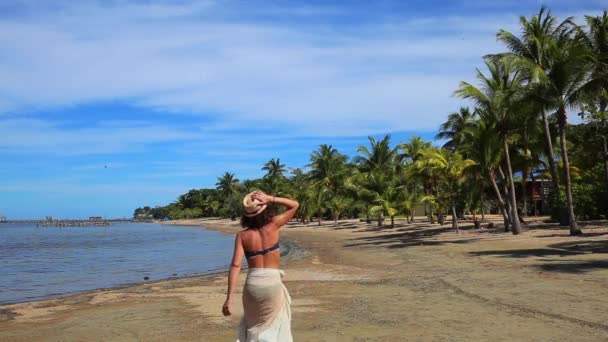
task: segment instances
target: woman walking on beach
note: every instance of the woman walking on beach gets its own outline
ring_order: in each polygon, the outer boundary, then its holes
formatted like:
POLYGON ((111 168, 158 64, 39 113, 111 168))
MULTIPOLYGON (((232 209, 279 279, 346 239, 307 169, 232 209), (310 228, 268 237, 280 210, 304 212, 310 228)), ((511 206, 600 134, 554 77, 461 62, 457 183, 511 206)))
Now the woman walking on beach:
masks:
POLYGON ((243 213, 240 224, 246 229, 236 234, 234 252, 228 278, 228 286, 227 297, 222 309, 225 316, 229 316, 231 312, 232 296, 240 272, 242 259, 246 257, 248 264, 248 271, 242 299, 244 311, 244 316, 239 325, 237 342, 269 341, 292 341, 290 321, 291 321, 290 296, 281 279, 283 272, 279 270, 280 264, 279 237, 279 229, 293 217, 299 206, 298 202, 285 198, 271 196, 259 191, 255 191, 246 195, 243 200, 243 213), (286 206, 286 211, 280 215, 274 216, 269 204, 276 204, 286 206))

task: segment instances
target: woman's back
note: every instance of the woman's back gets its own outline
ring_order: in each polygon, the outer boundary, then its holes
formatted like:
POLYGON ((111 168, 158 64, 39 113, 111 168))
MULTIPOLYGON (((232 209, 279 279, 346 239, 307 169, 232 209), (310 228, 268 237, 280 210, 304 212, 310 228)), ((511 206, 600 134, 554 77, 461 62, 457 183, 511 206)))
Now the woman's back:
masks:
POLYGON ((280 251, 278 247, 279 239, 279 230, 272 221, 270 223, 261 228, 249 228, 239 233, 243 249, 244 249, 249 268, 280 268, 280 251))

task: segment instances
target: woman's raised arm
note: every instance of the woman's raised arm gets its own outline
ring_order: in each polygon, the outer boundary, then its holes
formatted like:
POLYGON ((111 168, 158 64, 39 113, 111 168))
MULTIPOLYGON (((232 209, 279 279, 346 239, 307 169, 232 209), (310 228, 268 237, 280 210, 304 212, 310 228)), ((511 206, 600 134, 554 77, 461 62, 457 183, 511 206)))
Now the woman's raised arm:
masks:
POLYGON ((294 216, 297 211, 299 207, 299 203, 297 201, 286 198, 281 197, 277 197, 265 194, 261 191, 258 191, 253 194, 253 198, 258 200, 264 204, 268 204, 272 203, 285 206, 288 209, 280 215, 274 217, 272 221, 279 228, 285 224, 294 216))

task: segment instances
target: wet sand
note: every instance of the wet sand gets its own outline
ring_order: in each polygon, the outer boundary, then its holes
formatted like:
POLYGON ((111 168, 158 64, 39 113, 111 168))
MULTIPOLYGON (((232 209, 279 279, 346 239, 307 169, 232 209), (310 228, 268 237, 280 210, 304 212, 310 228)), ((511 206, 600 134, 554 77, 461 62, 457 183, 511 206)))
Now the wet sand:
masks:
MULTIPOLYGON (((518 236, 495 229, 476 230, 464 223, 460 236, 447 225, 420 223, 409 224, 397 219, 397 228, 381 228, 356 221, 329 222, 320 227, 313 223, 307 226, 293 225, 284 228, 282 237, 298 245, 297 255, 288 257, 284 267, 286 274, 284 281, 293 298, 293 330, 296 341, 555 341, 559 340, 608 341, 608 223, 583 224, 584 237, 568 237, 568 230, 537 222, 530 225, 530 230, 518 236)), ((220 314, 226 288, 226 274, 178 279, 92 292, 35 302, 0 306, 0 341, 234 341, 237 321, 242 313, 239 300, 235 302, 233 317, 225 318, 220 314)), ((223 220, 189 220, 179 224, 199 224, 231 234, 239 230, 237 223, 223 220)))

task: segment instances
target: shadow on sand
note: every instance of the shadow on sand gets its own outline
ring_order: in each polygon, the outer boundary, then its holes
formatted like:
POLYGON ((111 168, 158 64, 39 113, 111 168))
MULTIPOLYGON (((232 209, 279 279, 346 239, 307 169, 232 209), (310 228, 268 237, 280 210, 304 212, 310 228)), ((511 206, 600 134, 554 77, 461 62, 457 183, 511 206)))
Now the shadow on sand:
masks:
MULTIPOLYGON (((382 227, 373 227, 357 232, 365 232, 374 231, 384 233, 379 235, 355 238, 351 239, 352 243, 347 243, 344 247, 371 246, 378 246, 388 248, 404 248, 416 246, 431 246, 452 243, 469 243, 477 240, 480 238, 474 238, 454 240, 436 241, 428 239, 443 234, 454 234, 455 238, 457 236, 451 225, 438 226, 437 224, 427 224, 421 225, 419 224, 415 226, 398 225, 394 228, 382 227)), ((474 229, 470 226, 466 227, 462 227, 461 230, 474 229)))
POLYGON ((551 272, 555 272, 572 273, 579 274, 588 272, 600 269, 608 269, 608 261, 604 260, 583 261, 571 260, 542 260, 547 262, 546 263, 534 266, 543 271, 551 272))
MULTIPOLYGON (((563 257, 587 254, 608 254, 608 240, 577 240, 549 245, 545 248, 520 249, 512 250, 493 250, 469 252, 470 255, 477 256, 496 256, 516 258, 539 257, 563 257)), ((541 259, 545 263, 533 266, 543 271, 554 272, 577 273, 582 273, 600 269, 608 269, 608 261, 604 260, 541 259)))

